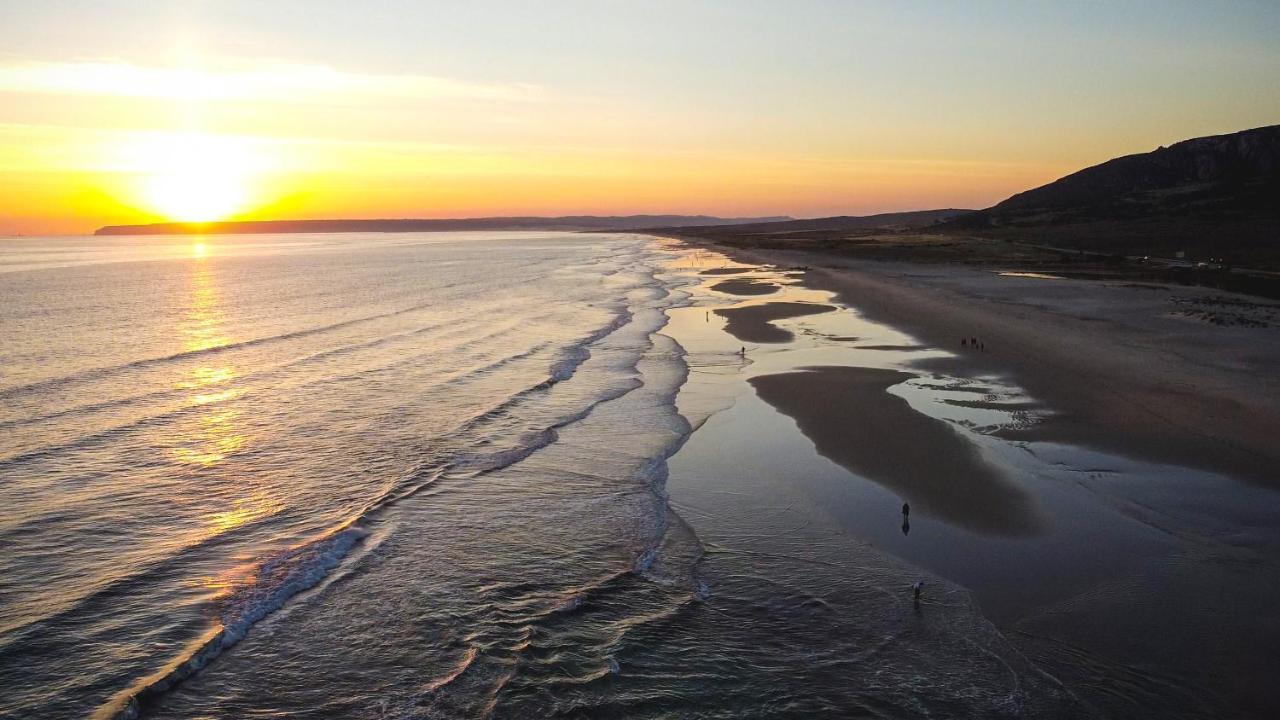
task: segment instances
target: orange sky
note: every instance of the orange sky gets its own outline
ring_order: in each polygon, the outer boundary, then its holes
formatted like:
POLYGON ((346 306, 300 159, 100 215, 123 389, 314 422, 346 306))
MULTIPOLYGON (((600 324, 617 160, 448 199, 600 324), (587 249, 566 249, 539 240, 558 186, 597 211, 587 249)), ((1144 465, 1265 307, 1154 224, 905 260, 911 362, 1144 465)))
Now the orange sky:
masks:
POLYGON ((532 16, 522 4, 448 10, 386 0, 351 9, 294 2, 156 3, 133 0, 110 8, 0 8, 0 24, 14 40, 0 56, 0 233, 83 233, 105 224, 184 219, 679 213, 816 216, 941 207, 981 207, 1089 164, 1189 137, 1280 122, 1280 52, 1273 40, 1280 11, 1240 4, 1210 12, 1193 3, 1161 3, 1158 17, 1130 8, 1026 6, 979 2, 950 4, 796 2, 789 5, 697 2, 664 8, 564 2, 532 16))

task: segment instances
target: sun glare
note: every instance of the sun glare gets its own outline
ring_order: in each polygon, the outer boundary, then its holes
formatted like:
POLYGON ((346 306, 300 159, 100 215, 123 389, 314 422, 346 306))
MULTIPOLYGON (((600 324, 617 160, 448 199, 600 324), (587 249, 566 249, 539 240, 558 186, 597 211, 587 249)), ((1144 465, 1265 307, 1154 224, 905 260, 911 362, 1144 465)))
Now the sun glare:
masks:
POLYGON ((189 222, 209 222, 223 219, 244 209, 251 200, 251 170, 254 164, 254 158, 244 142, 232 137, 193 133, 183 134, 169 134, 149 138, 133 149, 135 166, 143 173, 142 201, 152 210, 174 221, 189 222))

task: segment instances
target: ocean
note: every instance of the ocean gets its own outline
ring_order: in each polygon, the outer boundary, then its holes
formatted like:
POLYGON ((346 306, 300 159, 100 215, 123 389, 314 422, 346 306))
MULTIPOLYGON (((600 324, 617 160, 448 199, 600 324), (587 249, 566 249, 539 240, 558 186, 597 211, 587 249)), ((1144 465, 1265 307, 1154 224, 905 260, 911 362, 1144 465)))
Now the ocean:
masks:
MULTIPOLYGON (((12 239, 0 244, 0 711, 4 718, 914 717, 1083 717, 1096 708, 1030 658, 987 618, 1006 604, 1021 572, 1036 593, 1099 582, 1167 551, 1167 532, 1115 515, 1079 526, 1072 520, 1094 494, 1071 465, 1112 461, 1063 449, 1014 447, 982 435, 982 429, 1026 421, 1025 396, 998 381, 920 376, 891 390, 907 404, 966 430, 984 455, 1020 480, 1016 488, 966 510, 926 496, 907 524, 896 489, 838 466, 841 451, 805 436, 782 399, 752 391, 748 380, 810 366, 851 365, 893 373, 922 358, 946 355, 846 309, 780 321, 768 342, 743 344, 717 310, 769 301, 717 290, 718 272, 747 274, 792 304, 835 310, 831 295, 801 288, 794 273, 775 268, 731 268, 728 259, 641 234, 465 233, 12 239), (1132 553, 1104 567, 1066 559, 1077 547, 1105 542, 1132 553), (913 603, 910 588, 923 580, 926 602, 913 603)), ((1176 683, 1129 670, 1128 685, 1182 703, 1176 683)), ((1106 675, 1117 668, 1048 652, 1106 675)))
MULTIPOLYGON (((426 551, 431 560, 400 579, 402 595, 384 586, 378 596, 407 610, 419 592, 442 599, 451 588, 431 586, 426 573, 441 562, 492 593, 504 592, 500 566, 468 543, 502 551, 503 562, 531 572, 538 552, 554 542, 578 571, 644 564, 663 536, 663 506, 654 489, 662 454, 685 430, 668 403, 683 368, 675 353, 650 341, 676 295, 655 277, 658 258, 645 239, 622 236, 449 234, 24 240, 6 242, 0 262, 0 538, 1 678, 8 717, 74 717, 157 691, 219 655, 267 615, 361 567, 426 551), (557 441, 560 429, 641 385, 641 361, 654 376, 651 419, 626 427, 626 443, 605 434, 583 440, 593 452, 477 497, 471 484, 557 441), (544 531, 585 512, 610 530, 609 548, 544 531)), ((540 587, 532 571, 525 591, 514 591, 533 613, 562 587, 540 587)), ((377 625, 390 621, 377 598, 361 598, 362 616, 377 625)), ((456 638, 442 639, 441 665, 450 666, 456 638)), ((440 619, 465 609, 450 603, 440 619)))

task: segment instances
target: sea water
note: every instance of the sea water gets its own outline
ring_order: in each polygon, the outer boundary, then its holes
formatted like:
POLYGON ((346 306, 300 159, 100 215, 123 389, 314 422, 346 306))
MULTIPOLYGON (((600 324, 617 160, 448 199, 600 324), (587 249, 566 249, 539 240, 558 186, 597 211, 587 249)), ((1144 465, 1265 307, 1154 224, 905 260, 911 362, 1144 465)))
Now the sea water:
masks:
POLYGON ((450 629, 412 670, 425 688, 475 646, 459 639, 477 627, 458 616, 475 608, 449 595, 462 590, 430 575, 438 565, 460 574, 479 592, 504 594, 532 615, 572 601, 567 576, 538 562, 543 551, 600 581, 645 563, 664 535, 664 514, 657 490, 664 451, 685 428, 668 401, 683 372, 679 355, 652 338, 677 296, 654 276, 661 258, 644 237, 536 233, 20 239, 0 243, 0 711, 7 717, 64 717, 131 712, 240 642, 254 625, 327 583, 319 604, 342 616, 347 630, 369 623, 370 635, 347 647, 339 636, 297 633, 299 666, 275 666, 266 682, 288 703, 288 671, 315 671, 292 690, 327 695, 316 713, 336 702, 364 708, 402 701, 379 692, 409 645, 392 651, 397 624, 437 621, 450 629), (580 439, 577 457, 503 481, 494 473, 553 443, 600 403, 637 391, 647 381, 648 414, 580 439), (371 595, 356 594, 352 575, 404 562, 414 564, 371 595), (338 690, 323 661, 331 652, 365 692, 338 690), (555 532, 608 526, 606 547, 555 532), (358 612, 339 599, 351 593, 358 612))

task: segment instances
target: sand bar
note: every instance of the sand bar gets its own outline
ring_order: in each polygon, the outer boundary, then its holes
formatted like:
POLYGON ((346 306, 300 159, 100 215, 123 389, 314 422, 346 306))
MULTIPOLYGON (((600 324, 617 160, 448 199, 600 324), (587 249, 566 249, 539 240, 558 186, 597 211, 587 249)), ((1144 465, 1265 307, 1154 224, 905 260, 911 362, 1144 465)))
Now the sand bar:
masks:
POLYGON ((819 453, 846 468, 901 495, 913 507, 974 531, 1004 535, 1029 535, 1041 530, 1041 520, 1032 497, 983 459, 977 447, 946 423, 915 411, 905 400, 886 391, 889 387, 911 379, 911 375, 896 371, 854 367, 825 367, 758 377, 749 379, 761 398, 795 420, 801 431, 813 441, 819 453))
POLYGON ((715 313, 727 319, 726 331, 744 342, 763 343, 784 343, 793 339, 794 335, 790 332, 771 324, 775 321, 835 311, 835 306, 794 302, 773 302, 760 305, 741 307, 716 309, 715 313))
POLYGON ((712 290, 740 296, 754 296, 771 294, 777 292, 779 288, 777 284, 744 278, 721 281, 712 286, 712 290))

